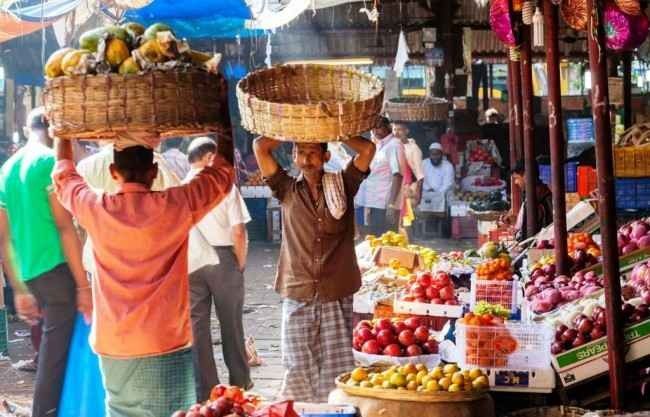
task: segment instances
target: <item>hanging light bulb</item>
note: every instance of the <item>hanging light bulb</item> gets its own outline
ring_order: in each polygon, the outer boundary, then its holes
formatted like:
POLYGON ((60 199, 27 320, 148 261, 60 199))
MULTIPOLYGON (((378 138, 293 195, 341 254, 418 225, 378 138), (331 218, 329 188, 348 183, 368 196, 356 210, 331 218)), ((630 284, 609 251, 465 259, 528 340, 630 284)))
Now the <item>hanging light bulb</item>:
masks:
POLYGON ((544 47, 544 19, 539 7, 537 7, 534 14, 532 19, 533 27, 533 47, 544 47))
POLYGON ((530 25, 532 24, 532 20, 535 10, 535 3, 534 1, 526 0, 528 1, 524 1, 522 9, 522 20, 525 25, 530 25))

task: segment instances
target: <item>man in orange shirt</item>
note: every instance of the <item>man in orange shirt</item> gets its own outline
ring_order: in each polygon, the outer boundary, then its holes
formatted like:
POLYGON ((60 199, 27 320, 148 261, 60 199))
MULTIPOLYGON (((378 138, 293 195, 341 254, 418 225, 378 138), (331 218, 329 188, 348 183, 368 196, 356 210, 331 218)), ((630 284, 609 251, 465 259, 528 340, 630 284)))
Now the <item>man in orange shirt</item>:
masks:
POLYGON ((92 239, 97 273, 92 282, 95 307, 90 342, 99 356, 107 398, 107 417, 167 417, 178 409, 189 407, 196 399, 190 346, 192 341, 189 307, 188 250, 188 235, 191 228, 230 192, 235 171, 218 155, 187 184, 158 192, 151 191, 152 183, 157 174, 157 166, 153 161, 153 150, 138 146, 114 151, 114 161, 110 168, 111 175, 121 186, 116 194, 98 194, 86 184, 74 167, 72 149, 69 141, 57 140, 56 145, 57 162, 53 175, 56 192, 63 206, 73 214, 92 239))

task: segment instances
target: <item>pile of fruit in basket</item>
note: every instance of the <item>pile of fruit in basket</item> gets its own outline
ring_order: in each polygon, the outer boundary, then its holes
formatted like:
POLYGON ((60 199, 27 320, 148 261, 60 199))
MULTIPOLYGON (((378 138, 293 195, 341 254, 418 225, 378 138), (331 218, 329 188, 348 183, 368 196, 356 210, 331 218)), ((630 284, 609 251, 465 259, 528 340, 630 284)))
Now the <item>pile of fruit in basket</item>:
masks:
MULTIPOLYGON (((489 192, 485 192, 479 191, 480 192, 465 191, 457 188, 454 192, 454 196, 457 200, 469 202, 477 202, 490 201, 494 199, 493 193, 489 192)), ((496 193, 498 194, 498 199, 502 201, 502 197, 500 193, 496 193)))
POLYGON ((188 411, 177 411, 171 417, 222 417, 226 416, 233 417, 247 417, 254 413, 260 404, 261 400, 259 397, 248 395, 240 388, 235 386, 218 385, 211 390, 210 400, 202 404, 196 404, 190 407, 188 411))
POLYGON ((64 48, 55 51, 48 60, 44 69, 45 76, 50 79, 62 76, 72 76, 76 75, 118 73, 123 75, 139 73, 143 71, 199 68, 216 73, 221 55, 212 55, 192 50, 186 41, 176 39, 172 28, 162 23, 157 23, 146 28, 137 23, 129 22, 121 25, 106 26, 87 31, 80 36, 78 49, 64 48))
POLYGON ((411 279, 406 288, 405 294, 402 298, 403 301, 443 305, 458 305, 459 303, 455 293, 455 287, 449 275, 445 272, 440 271, 434 274, 427 272, 421 272, 411 279))
POLYGON ((620 228, 617 234, 617 240, 619 252, 620 255, 625 255, 640 249, 650 248, 650 219, 643 219, 641 220, 637 220, 620 228))
POLYGON ((600 247, 593 241, 592 235, 584 232, 579 233, 570 233, 567 239, 569 255, 573 258, 577 259, 582 256, 581 251, 595 258, 601 257, 600 247))
POLYGON ((432 331, 417 317, 411 317, 403 320, 383 318, 373 321, 362 321, 358 323, 353 332, 353 349, 368 354, 398 357, 403 356, 419 356, 425 354, 438 354, 438 344, 434 339, 432 331))
POLYGON ((426 393, 441 392, 483 391, 489 388, 489 382, 487 377, 480 369, 462 370, 455 364, 449 364, 428 369, 424 364, 408 364, 401 366, 394 366, 382 371, 371 368, 357 368, 352 371, 349 378, 345 383, 349 386, 378 389, 389 389, 406 390, 426 393))
POLYGON ((475 186, 488 187, 492 187, 499 186, 503 185, 503 181, 501 179, 494 177, 485 176, 481 176, 474 179, 473 184, 475 186))
POLYGON ((483 162, 489 164, 491 164, 495 162, 493 157, 491 153, 482 146, 475 146, 471 151, 468 158, 470 162, 483 162))

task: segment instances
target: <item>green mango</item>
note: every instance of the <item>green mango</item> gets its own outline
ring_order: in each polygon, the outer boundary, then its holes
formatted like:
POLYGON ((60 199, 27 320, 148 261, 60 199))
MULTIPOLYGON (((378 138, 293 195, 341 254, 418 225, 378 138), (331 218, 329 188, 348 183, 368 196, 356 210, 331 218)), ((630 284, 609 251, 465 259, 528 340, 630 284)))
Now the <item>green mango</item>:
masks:
POLYGON ((93 29, 86 32, 81 35, 79 40, 80 48, 88 50, 94 53, 97 52, 99 42, 107 33, 129 44, 131 43, 131 38, 126 30, 118 26, 107 26, 99 28, 93 29))
POLYGON ((148 27, 144 33, 144 38, 147 40, 152 40, 156 39, 157 32, 161 32, 170 31, 173 35, 173 31, 171 27, 163 23, 154 23, 148 27))

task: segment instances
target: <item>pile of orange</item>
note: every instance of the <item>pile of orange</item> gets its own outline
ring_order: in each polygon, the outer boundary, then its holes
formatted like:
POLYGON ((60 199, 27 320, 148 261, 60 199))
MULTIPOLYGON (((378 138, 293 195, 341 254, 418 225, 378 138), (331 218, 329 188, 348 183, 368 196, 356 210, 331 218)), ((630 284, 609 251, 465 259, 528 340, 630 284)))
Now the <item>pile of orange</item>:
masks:
POLYGON ((506 367, 508 362, 508 355, 514 353, 518 348, 518 341, 509 332, 505 326, 502 318, 489 314, 475 315, 472 313, 467 313, 463 318, 459 319, 459 323, 468 326, 460 330, 465 332, 465 342, 464 357, 466 365, 472 365, 482 367, 506 367))
POLYGON ((573 256, 576 250, 582 250, 591 255, 595 257, 600 257, 601 253, 600 247, 594 242, 590 234, 583 232, 577 233, 570 233, 567 240, 568 249, 569 255, 573 256))
POLYGON ((512 280, 512 268, 510 259, 506 257, 501 257, 489 260, 478 265, 476 269, 476 273, 479 280, 496 280, 503 281, 512 280))

